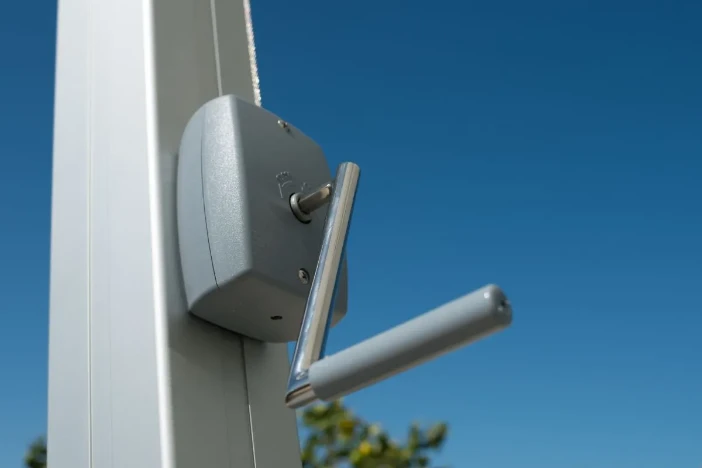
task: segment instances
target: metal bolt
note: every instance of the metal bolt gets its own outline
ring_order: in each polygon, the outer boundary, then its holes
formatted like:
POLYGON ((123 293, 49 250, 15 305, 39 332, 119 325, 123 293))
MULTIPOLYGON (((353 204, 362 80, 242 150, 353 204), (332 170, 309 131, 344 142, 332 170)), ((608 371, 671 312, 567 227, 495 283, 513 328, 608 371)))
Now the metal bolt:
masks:
POLYGON ((302 284, 308 284, 310 279, 309 274, 304 268, 301 268, 298 272, 298 277, 302 284))
POLYGON ((333 185, 331 182, 324 185, 313 192, 305 195, 301 192, 293 194, 290 199, 290 205, 294 215, 295 215, 298 220, 304 223, 309 223, 312 219, 310 214, 321 207, 330 202, 333 190, 333 185))
POLYGON ((286 121, 280 120, 278 120, 278 125, 283 129, 289 132, 290 130, 289 125, 286 121))

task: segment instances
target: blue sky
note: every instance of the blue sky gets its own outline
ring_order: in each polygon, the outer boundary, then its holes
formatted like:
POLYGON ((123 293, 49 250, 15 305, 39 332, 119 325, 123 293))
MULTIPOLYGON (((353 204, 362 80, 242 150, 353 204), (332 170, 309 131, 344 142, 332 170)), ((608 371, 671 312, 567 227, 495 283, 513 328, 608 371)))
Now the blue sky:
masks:
MULTIPOLYGON (((450 422, 450 438, 438 461, 458 467, 595 468, 699 467, 702 462, 702 256, 702 64, 700 60, 702 4, 695 2, 540 1, 438 2, 358 0, 354 2, 252 0, 264 106, 288 119, 322 144, 332 165, 348 159, 359 163, 363 173, 349 246, 351 285, 350 314, 330 335, 330 351, 340 349, 489 282, 501 284, 513 301, 515 320, 510 330, 356 394, 347 401, 361 415, 381 423, 398 437, 411 420, 450 422)), ((19 467, 25 444, 45 430, 52 116, 56 5, 46 2, 4 2, 0 16, 0 156, 0 285, 3 319, 0 336, 0 466, 19 467)))

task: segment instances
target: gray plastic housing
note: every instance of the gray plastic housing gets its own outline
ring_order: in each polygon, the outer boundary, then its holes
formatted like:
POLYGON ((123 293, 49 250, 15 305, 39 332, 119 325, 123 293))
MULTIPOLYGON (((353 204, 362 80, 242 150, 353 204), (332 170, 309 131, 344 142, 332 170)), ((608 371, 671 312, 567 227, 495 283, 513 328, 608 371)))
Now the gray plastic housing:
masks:
MULTIPOLYGON (((293 192, 309 192, 332 179, 323 151, 316 143, 293 126, 285 124, 274 114, 230 94, 205 103, 192 117, 184 130, 179 151, 177 183, 177 218, 180 255, 188 308, 194 315, 228 330, 265 342, 287 342, 297 340, 311 281, 319 256, 326 209, 317 210, 308 224, 300 222, 291 211, 289 200, 293 192), (298 274, 302 268, 308 272, 310 279, 305 285, 298 274)), ((333 326, 345 315, 347 306, 347 268, 344 260, 332 317, 333 326)))

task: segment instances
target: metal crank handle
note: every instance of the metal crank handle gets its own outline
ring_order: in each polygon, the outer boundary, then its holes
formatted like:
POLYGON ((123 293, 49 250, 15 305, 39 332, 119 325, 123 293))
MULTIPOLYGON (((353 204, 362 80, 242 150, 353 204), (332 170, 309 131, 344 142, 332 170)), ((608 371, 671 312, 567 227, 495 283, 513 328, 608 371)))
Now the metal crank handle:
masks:
POLYGON ((288 407, 298 408, 318 400, 331 401, 380 381, 505 328, 512 323, 512 310, 507 298, 498 286, 488 285, 409 321, 328 357, 322 358, 331 320, 331 312, 353 208, 360 172, 359 167, 352 163, 344 163, 339 166, 334 183, 325 185, 308 196, 295 195, 290 199, 293 211, 303 222, 309 213, 329 202, 329 208, 323 230, 323 240, 319 259, 310 290, 299 337, 296 346, 285 400, 288 407))

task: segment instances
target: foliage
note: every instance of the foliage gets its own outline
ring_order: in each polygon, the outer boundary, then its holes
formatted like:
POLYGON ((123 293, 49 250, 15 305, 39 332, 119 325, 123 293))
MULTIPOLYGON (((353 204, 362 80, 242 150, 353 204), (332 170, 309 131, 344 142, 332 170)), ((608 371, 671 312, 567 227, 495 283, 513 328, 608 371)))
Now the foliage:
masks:
POLYGON ((447 434, 447 425, 443 423, 437 424, 424 431, 415 423, 409 428, 407 442, 399 444, 391 439, 388 434, 375 424, 371 424, 357 417, 339 401, 333 403, 317 405, 306 409, 302 415, 302 423, 309 433, 302 447, 302 456, 303 468, 334 468, 343 467, 366 468, 417 468, 430 466, 429 451, 439 451, 445 441, 447 434))
MULTIPOLYGON (((309 433, 302 447, 302 468, 339 468, 343 467, 364 468, 421 468, 430 466, 429 451, 439 451, 445 441, 447 434, 447 426, 443 423, 437 424, 424 431, 415 423, 409 428, 407 441, 401 445, 394 441, 376 424, 371 424, 357 417, 339 401, 328 404, 322 404, 310 407, 302 413, 303 431, 309 433)), ((26 468, 47 468, 46 459, 47 452, 45 440, 41 437, 31 444, 26 454, 24 463, 26 468)))
POLYGON ((43 438, 39 438, 32 443, 28 449, 24 459, 25 468, 46 468, 47 464, 47 451, 46 444, 43 438))

